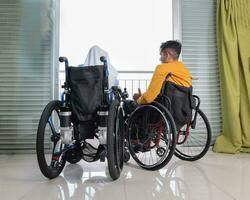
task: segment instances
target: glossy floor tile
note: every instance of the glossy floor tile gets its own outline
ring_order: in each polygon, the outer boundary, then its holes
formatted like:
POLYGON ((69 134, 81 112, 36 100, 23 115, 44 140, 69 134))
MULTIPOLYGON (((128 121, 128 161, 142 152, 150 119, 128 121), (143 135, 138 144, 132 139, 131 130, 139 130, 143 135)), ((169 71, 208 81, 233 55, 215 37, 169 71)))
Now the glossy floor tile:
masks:
POLYGON ((0 199, 5 200, 96 200, 158 200, 162 199, 171 200, 229 200, 233 199, 240 200, 245 200, 250 198, 249 190, 250 176, 250 154, 245 154, 231 155, 209 152, 204 158, 199 161, 193 162, 187 162, 174 158, 171 161, 166 167, 158 171, 146 171, 138 167, 131 159, 124 168, 120 178, 116 181, 112 181, 108 175, 106 163, 97 162, 93 163, 87 163, 82 161, 77 164, 67 164, 61 176, 53 180, 48 180, 40 173, 35 155, 0 155, 0 199))

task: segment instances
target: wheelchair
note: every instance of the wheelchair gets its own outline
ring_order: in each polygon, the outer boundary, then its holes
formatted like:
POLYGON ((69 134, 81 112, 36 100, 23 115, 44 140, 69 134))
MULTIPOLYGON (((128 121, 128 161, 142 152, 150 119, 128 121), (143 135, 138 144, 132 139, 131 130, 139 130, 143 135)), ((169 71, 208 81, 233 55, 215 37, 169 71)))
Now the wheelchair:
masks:
POLYGON ((126 96, 126 91, 124 94, 119 87, 113 87, 109 90, 108 81, 108 73, 107 62, 104 56, 100 58, 103 64, 99 66, 79 67, 70 67, 66 57, 60 57, 59 61, 65 63, 65 82, 63 86, 64 90, 60 100, 55 100, 48 103, 42 113, 39 123, 37 132, 36 149, 39 167, 43 175, 50 179, 57 177, 62 171, 67 160, 70 163, 77 163, 82 159, 88 162, 93 162, 99 160, 103 162, 107 159, 108 168, 110 176, 114 180, 118 179, 123 168, 124 140, 124 115, 121 106, 121 102, 126 96), (93 144, 94 139, 98 140, 97 145, 93 144))
MULTIPOLYGON (((165 166, 171 159, 173 155, 174 155, 183 160, 190 161, 194 161, 203 157, 209 149, 211 141, 211 128, 207 118, 200 108, 200 98, 197 96, 192 94, 192 88, 187 88, 175 85, 167 81, 166 80, 162 87, 161 93, 153 103, 138 106, 132 113, 125 116, 126 126, 126 133, 127 147, 131 155, 138 165, 145 169, 152 170, 157 170, 165 166)), ((130 159, 127 156, 126 162, 130 159)))

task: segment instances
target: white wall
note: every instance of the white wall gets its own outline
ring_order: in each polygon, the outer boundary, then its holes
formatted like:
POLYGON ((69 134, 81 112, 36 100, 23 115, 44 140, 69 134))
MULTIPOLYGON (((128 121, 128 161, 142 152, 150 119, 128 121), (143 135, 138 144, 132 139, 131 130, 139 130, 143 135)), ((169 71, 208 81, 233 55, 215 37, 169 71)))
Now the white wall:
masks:
POLYGON ((68 57, 71 65, 77 65, 84 62, 86 56, 89 48, 93 45, 97 45, 106 50, 109 54, 111 62, 118 70, 154 70, 155 66, 159 63, 159 47, 161 42, 172 39, 172 0, 125 0, 107 0, 103 1, 99 0, 60 0, 60 54, 68 57))

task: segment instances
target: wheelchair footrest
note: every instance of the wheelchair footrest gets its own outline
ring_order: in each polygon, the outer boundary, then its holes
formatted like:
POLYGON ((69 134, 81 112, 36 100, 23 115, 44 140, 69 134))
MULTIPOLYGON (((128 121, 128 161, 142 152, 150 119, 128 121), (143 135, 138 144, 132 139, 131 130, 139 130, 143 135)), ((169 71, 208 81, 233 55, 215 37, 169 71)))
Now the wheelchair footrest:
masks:
POLYGON ((83 152, 82 157, 85 161, 89 162, 93 162, 99 160, 99 158, 102 163, 103 161, 104 163, 105 159, 107 153, 105 145, 102 145, 100 144, 97 149, 91 145, 87 143, 83 149, 82 152, 83 152))

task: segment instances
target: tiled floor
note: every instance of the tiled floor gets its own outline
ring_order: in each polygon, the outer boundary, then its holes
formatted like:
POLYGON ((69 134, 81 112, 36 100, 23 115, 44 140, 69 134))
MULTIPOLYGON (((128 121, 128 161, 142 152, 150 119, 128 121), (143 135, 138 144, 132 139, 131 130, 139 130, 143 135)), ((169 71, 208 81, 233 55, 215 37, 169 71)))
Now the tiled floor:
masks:
POLYGON ((60 199, 65 200, 69 199, 80 200, 94 200, 98 199, 103 200, 152 200, 156 199, 173 200, 229 200, 233 199, 242 200, 250 199, 249 187, 250 183, 250 154, 231 155, 209 152, 204 158, 199 161, 193 162, 185 162, 175 158, 162 170, 153 172, 144 170, 140 168, 131 160, 124 168, 120 178, 116 181, 111 181, 107 174, 107 164, 98 162, 88 163, 82 161, 74 165, 68 164, 60 176, 53 180, 49 180, 43 177, 39 170, 35 155, 0 155, 0 200, 55 200, 60 199))

